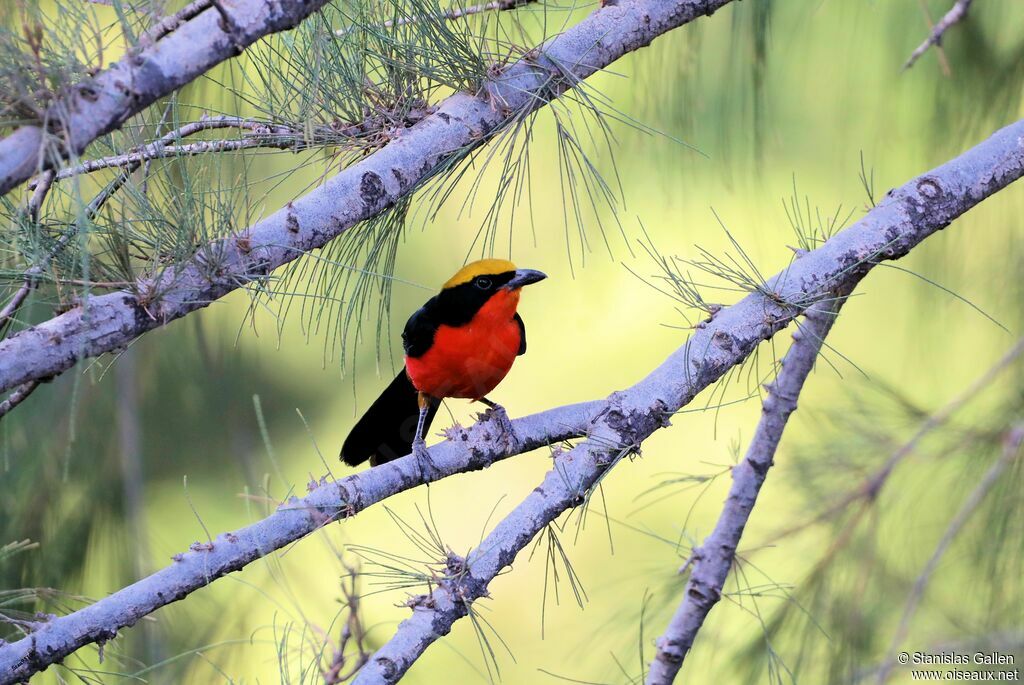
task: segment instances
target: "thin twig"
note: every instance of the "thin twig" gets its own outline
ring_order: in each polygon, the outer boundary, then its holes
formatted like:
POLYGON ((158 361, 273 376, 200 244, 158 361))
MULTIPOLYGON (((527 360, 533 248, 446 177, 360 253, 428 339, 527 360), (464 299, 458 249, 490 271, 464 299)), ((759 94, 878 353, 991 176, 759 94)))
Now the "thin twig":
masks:
POLYGON ((260 148, 300 151, 315 145, 337 144, 362 141, 366 144, 373 144, 375 135, 384 136, 388 128, 408 128, 423 119, 430 111, 425 107, 416 107, 400 118, 381 114, 371 116, 360 122, 317 127, 311 134, 304 129, 230 115, 204 116, 197 121, 188 123, 150 143, 138 147, 125 153, 88 160, 75 166, 62 168, 57 174, 58 180, 115 167, 125 167, 134 172, 140 164, 157 159, 260 148), (250 133, 239 139, 219 139, 179 145, 173 143, 201 132, 234 127, 250 133))
POLYGON ((910 56, 902 68, 904 70, 909 69, 930 47, 939 45, 946 31, 953 26, 966 18, 968 11, 973 0, 956 0, 953 6, 935 25, 926 39, 910 56))
POLYGON ((789 418, 796 409, 798 398, 840 309, 847 293, 841 293, 840 297, 815 305, 807 311, 804 324, 793 335, 793 344, 782 361, 782 368, 774 382, 768 386, 768 395, 763 404, 763 413, 744 459, 732 471, 732 485, 714 530, 701 546, 692 551, 692 569, 680 604, 663 634, 656 642, 657 648, 645 681, 649 685, 671 685, 711 609, 718 602, 735 558, 742 534, 774 458, 789 418))
POLYGON ((291 134, 287 136, 278 136, 268 137, 256 136, 233 140, 215 140, 160 147, 150 147, 143 151, 119 155, 88 161, 77 167, 62 169, 60 173, 61 179, 80 173, 90 173, 106 168, 138 164, 155 159, 186 156, 194 156, 202 154, 228 152, 257 148, 287 149, 297 151, 304 150, 307 146, 300 135, 291 134))
POLYGON ((1 419, 30 395, 41 383, 37 381, 30 381, 17 388, 2 402, 0 402, 0 419, 1 419))
POLYGON ((342 579, 342 591, 345 601, 346 619, 342 629, 338 645, 333 654, 330 666, 323 674, 325 685, 337 685, 348 680, 365 665, 371 654, 366 647, 366 632, 359 612, 361 599, 357 588, 358 571, 345 563, 348 574, 348 584, 342 579), (354 640, 356 650, 355 659, 350 661, 350 655, 346 652, 348 644, 354 640))
MULTIPOLYGON (((458 7, 431 16, 416 15, 395 20, 388 20, 379 25, 383 28, 391 28, 397 26, 403 26, 431 19, 436 20, 455 20, 477 14, 492 11, 498 12, 516 9, 534 3, 538 0, 494 0, 494 1, 462 8, 458 7)), ((339 36, 345 36, 360 28, 357 24, 336 30, 335 34, 339 36)))
MULTIPOLYGON (((935 46, 938 59, 943 75, 947 77, 951 76, 952 72, 949 61, 944 48, 941 43, 935 46)), ((918 0, 919 7, 926 21, 928 30, 931 31, 934 27, 934 22, 926 0, 918 0)))
MULTIPOLYGON (((908 635, 911 622, 924 595, 928 584, 943 557, 960 532, 1012 462, 1020 456, 1021 448, 1024 443, 1024 423, 1013 426, 1005 435, 1000 458, 989 468, 976 488, 971 492, 950 524, 915 582, 909 595, 899 624, 892 640, 888 654, 895 654, 908 635)), ((888 680, 896 662, 890 658, 880 669, 877 680, 878 685, 884 685, 888 680)))
POLYGON ((33 193, 28 204, 27 213, 30 220, 34 222, 38 221, 39 214, 42 205, 55 179, 55 173, 51 170, 43 172, 33 188, 33 193))
POLYGON ((158 140, 125 153, 86 161, 76 166, 61 168, 57 175, 59 180, 112 167, 130 167, 134 170, 145 161, 161 158, 238 150, 261 147, 283 149, 303 149, 306 145, 304 131, 235 116, 218 115, 212 117, 206 116, 195 122, 191 122, 162 136, 158 140), (234 140, 215 140, 179 145, 172 144, 177 141, 204 131, 225 128, 237 128, 251 131, 253 136, 234 140))
POLYGON ((166 17, 152 26, 139 37, 139 44, 143 46, 151 45, 172 32, 191 19, 212 6, 210 0, 195 0, 174 14, 166 17))

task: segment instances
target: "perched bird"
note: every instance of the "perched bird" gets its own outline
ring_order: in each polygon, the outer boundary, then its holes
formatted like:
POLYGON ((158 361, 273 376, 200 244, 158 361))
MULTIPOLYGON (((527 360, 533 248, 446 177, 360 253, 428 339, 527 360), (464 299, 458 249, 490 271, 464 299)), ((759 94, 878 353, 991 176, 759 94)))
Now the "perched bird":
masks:
POLYGON ((547 275, 537 270, 519 269, 509 260, 486 259, 467 264, 444 284, 441 291, 410 317, 402 334, 406 365, 356 424, 344 442, 340 456, 346 464, 357 465, 369 459, 374 466, 413 452, 423 462, 430 464, 423 437, 443 398, 463 398, 482 402, 495 409, 501 409, 486 397, 508 373, 516 357, 526 352, 526 335, 523 321, 516 311, 522 287, 543 280, 547 275))

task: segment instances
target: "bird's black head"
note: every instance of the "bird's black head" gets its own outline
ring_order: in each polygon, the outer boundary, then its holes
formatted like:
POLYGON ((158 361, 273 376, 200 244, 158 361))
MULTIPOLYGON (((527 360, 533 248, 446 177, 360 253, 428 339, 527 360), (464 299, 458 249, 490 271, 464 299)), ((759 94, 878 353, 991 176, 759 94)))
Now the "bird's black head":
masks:
POLYGON ((528 269, 517 269, 511 261, 497 259, 486 259, 467 264, 445 283, 435 300, 436 310, 449 325, 459 325, 468 321, 496 294, 502 292, 514 292, 527 285, 543 280, 547 276, 539 271, 528 269))

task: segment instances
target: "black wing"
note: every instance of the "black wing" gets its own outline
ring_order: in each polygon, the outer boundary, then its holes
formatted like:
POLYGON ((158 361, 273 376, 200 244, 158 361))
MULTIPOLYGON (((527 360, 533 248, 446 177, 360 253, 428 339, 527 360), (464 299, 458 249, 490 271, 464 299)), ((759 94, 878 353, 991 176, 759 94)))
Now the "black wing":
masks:
MULTIPOLYGON (((383 463, 411 453, 419 415, 417 392, 403 369, 354 426, 345 441, 340 454, 341 459, 347 464, 355 466, 369 459, 372 466, 383 463)), ((436 401, 431 406, 425 420, 424 431, 429 427, 439 405, 436 401)))
POLYGON ((520 330, 521 338, 517 356, 524 355, 527 349, 526 331, 524 322, 518 313, 515 313, 514 319, 518 325, 520 330))
POLYGON ((438 325, 434 318, 430 313, 431 303, 437 298, 433 298, 427 303, 414 313, 407 322, 402 334, 403 346, 406 355, 413 358, 419 357, 426 353, 431 347, 438 325))

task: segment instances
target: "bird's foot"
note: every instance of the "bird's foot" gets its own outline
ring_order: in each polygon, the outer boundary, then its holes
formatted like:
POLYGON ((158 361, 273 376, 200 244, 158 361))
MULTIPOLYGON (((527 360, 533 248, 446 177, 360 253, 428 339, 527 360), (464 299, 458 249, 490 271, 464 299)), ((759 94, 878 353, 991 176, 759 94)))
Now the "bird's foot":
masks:
POLYGON ((501 405, 495 404, 491 404, 488 409, 478 415, 480 420, 488 422, 497 429, 495 438, 502 438, 509 447, 514 446, 518 441, 515 435, 512 423, 506 411, 501 405))
POLYGON ((417 464, 421 477, 425 480, 434 480, 439 472, 431 457, 423 439, 416 439, 412 444, 412 452, 416 459, 417 464))

